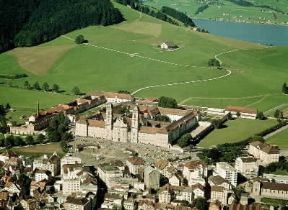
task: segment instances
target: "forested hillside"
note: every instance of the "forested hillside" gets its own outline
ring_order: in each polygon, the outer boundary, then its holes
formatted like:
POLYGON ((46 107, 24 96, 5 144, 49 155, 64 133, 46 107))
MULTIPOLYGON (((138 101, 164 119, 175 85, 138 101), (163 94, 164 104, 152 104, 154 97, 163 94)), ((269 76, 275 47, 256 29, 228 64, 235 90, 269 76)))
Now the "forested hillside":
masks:
POLYGON ((32 46, 54 39, 60 35, 76 29, 85 27, 89 25, 108 25, 118 23, 124 20, 118 9, 114 8, 110 0, 87 0, 83 1, 79 0, 25 0, 8 0, 10 1, 0 0, 0 53, 14 47, 21 46, 32 46))

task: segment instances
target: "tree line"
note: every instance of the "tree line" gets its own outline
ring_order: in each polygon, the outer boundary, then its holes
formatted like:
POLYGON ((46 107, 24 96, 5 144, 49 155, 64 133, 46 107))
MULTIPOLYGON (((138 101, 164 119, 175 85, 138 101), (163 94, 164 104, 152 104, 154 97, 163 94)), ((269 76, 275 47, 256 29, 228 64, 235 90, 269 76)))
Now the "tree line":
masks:
POLYGON ((84 1, 78 0, 28 0, 24 1, 20 0, 13 0, 9 1, 1 1, 0 16, 0 53, 14 47, 23 46, 32 46, 49 41, 61 35, 76 29, 82 28, 91 25, 108 25, 118 23, 124 20, 123 16, 118 9, 114 8, 110 0, 88 0, 84 1))
POLYGON ((183 23, 186 27, 188 27, 186 26, 195 27, 195 24, 191 18, 189 17, 184 13, 177 10, 176 9, 165 6, 164 5, 161 9, 161 13, 162 11, 163 13, 168 15, 178 20, 183 23))
POLYGON ((117 0, 115 1, 126 6, 130 6, 133 9, 137 10, 150 16, 154 17, 163 21, 168 22, 175 25, 179 25, 179 23, 170 17, 166 14, 161 11, 150 7, 142 4, 139 0, 117 0))

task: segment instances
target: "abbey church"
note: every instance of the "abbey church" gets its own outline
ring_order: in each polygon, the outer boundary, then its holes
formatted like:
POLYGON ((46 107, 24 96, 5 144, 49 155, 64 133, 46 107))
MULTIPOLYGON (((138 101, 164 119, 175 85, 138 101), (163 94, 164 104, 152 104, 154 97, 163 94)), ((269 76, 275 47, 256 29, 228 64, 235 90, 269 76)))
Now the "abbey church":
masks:
POLYGON ((127 103, 122 103, 114 106, 110 103, 106 104, 106 107, 95 114, 87 118, 81 118, 76 122, 75 135, 78 136, 99 138, 119 142, 126 142, 148 144, 164 147, 170 147, 171 143, 187 132, 198 126, 196 115, 193 111, 177 109, 163 108, 153 105, 137 105, 134 103, 131 102, 127 103))

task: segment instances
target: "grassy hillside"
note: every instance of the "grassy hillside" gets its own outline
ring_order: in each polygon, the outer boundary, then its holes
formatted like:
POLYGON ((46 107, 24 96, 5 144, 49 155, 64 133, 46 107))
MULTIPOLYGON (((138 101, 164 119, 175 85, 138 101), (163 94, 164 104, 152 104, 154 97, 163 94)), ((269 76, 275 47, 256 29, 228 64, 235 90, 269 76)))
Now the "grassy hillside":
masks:
POLYGON ((288 146, 288 131, 287 129, 283 131, 268 139, 267 140, 268 143, 277 145, 282 148, 286 148, 287 150, 288 146))
MULTIPOLYGON (((148 86, 155 86, 136 93, 138 97, 167 95, 176 98, 180 103, 217 107, 223 107, 229 105, 238 105, 254 107, 264 111, 279 105, 287 103, 287 97, 281 94, 281 87, 286 77, 284 64, 287 56, 288 48, 284 47, 267 48, 255 44, 227 39, 209 34, 195 32, 183 27, 177 27, 142 14, 120 5, 114 4, 124 15, 127 21, 117 25, 105 27, 101 26, 93 26, 69 33, 50 42, 31 48, 19 48, 0 55, 0 74, 26 73, 29 77, 8 82, 23 88, 24 81, 28 80, 31 84, 38 80, 40 83, 47 82, 51 85, 56 83, 69 94, 74 86, 78 86, 82 92, 87 92, 93 90, 105 90, 110 91, 127 90, 132 92, 140 88, 148 86), (217 70, 207 67, 208 60, 218 54, 226 70, 217 70), (173 41, 181 48, 172 52, 160 50, 157 46, 164 41, 173 41), (80 33, 89 41, 89 45, 76 45, 73 40, 80 33)), ((48 106, 73 97, 59 94, 55 96, 44 92, 28 91, 21 89, 12 89, 6 86, 1 88, 1 103, 11 102, 15 108, 23 106, 29 108, 34 108, 34 101, 41 96, 40 103, 48 106), (26 94, 28 100, 22 100, 26 94)))
POLYGON ((192 0, 183 0, 175 2, 174 0, 148 0, 144 3, 157 8, 161 8, 163 6, 168 6, 179 10, 185 12, 190 16, 194 18, 203 19, 213 19, 237 22, 268 23, 284 24, 288 24, 288 1, 268 0, 245 0, 247 1, 241 0, 245 3, 240 5, 237 0, 210 0, 206 1, 192 0), (208 5, 202 12, 196 12, 203 6, 208 5))

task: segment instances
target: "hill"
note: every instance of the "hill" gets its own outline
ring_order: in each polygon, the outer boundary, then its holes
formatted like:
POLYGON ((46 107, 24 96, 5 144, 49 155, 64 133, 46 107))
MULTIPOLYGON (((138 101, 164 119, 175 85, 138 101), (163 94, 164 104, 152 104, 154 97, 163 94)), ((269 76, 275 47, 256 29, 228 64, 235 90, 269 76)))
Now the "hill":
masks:
MULTIPOLYGON (((285 63, 288 47, 266 47, 250 43, 228 39, 204 33, 195 32, 185 27, 176 26, 153 18, 121 5, 114 2, 114 6, 120 10, 126 20, 125 22, 111 26, 92 26, 69 33, 54 40, 35 47, 15 49, 0 55, 0 74, 15 74, 26 73, 29 77, 11 80, 2 79, 3 84, 0 88, 2 103, 10 102, 12 107, 29 106, 34 109, 34 103, 23 101, 17 95, 11 100, 13 93, 6 91, 11 89, 8 85, 23 88, 26 80, 31 84, 37 81, 41 84, 47 81, 50 86, 55 83, 59 85, 65 94, 71 94, 71 90, 74 86, 78 86, 82 92, 88 92, 92 90, 103 90, 110 91, 127 90, 134 93, 138 97, 167 95, 176 98, 180 103, 214 107, 224 107, 228 105, 238 105, 257 108, 262 111, 272 109, 276 106, 287 103, 287 97, 281 94, 281 87, 286 77, 284 62, 285 63), (159 49, 158 44, 169 40, 177 44, 180 48, 172 52, 159 49), (223 70, 207 67, 208 60, 215 56, 223 62, 223 70), (80 33, 90 42, 82 45, 75 44, 74 40, 80 33)), ((29 92, 29 101, 35 101, 39 97, 38 93, 52 97, 50 93, 24 90, 29 92)), ((67 95, 57 93, 57 102, 63 95, 63 101, 67 100, 67 95)), ((17 92, 16 87, 12 90, 17 92)))
POLYGON ((193 18, 202 19, 208 19, 229 21, 236 22, 263 23, 278 24, 288 24, 288 1, 268 0, 208 0, 204 1, 194 0, 184 0, 177 2, 173 0, 148 0, 144 3, 157 8, 161 8, 163 6, 168 6, 179 10, 186 13, 188 15, 193 18))

